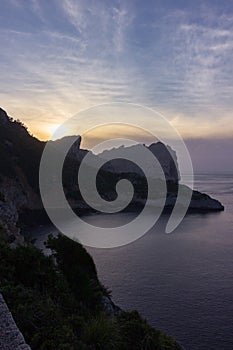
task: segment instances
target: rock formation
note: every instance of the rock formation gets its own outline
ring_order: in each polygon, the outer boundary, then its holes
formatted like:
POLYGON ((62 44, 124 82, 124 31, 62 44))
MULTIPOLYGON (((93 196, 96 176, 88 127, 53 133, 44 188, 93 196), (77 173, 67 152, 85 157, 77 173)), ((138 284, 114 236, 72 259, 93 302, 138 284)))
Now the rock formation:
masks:
MULTIPOLYGON (((0 226, 0 236, 4 237, 9 242, 18 244, 23 241, 19 227, 19 218, 34 218, 34 213, 36 213, 37 220, 39 220, 38 212, 44 212, 39 190, 39 168, 41 156, 45 146, 45 142, 40 141, 31 135, 23 124, 10 118, 4 110, 0 109, 0 226)), ((133 163, 120 158, 126 156, 130 157, 132 153, 137 153, 138 148, 147 146, 138 144, 130 147, 122 147, 108 151, 105 151, 97 156, 89 152, 93 160, 93 167, 98 157, 104 158, 110 154, 112 160, 106 163, 99 172, 97 180, 97 186, 102 196, 110 201, 115 195, 115 185, 122 175, 128 177, 135 187, 135 195, 133 200, 135 203, 144 202, 146 197, 146 181, 143 177, 143 172, 133 163)), ((59 151, 72 137, 74 142, 69 152, 65 162, 63 174, 64 180, 64 189, 68 200, 73 207, 78 211, 88 213, 90 209, 82 199, 76 179, 79 165, 88 151, 80 148, 81 140, 81 136, 70 136, 54 141, 50 141, 54 146, 59 157, 59 151)), ((179 179, 179 171, 175 151, 160 142, 156 142, 147 147, 157 158, 163 170, 168 186, 169 195, 168 193, 166 207, 173 207, 176 199, 175 193, 179 179)), ((194 191, 190 207, 193 210, 209 211, 214 210, 223 210, 223 206, 217 201, 206 195, 194 191)), ((154 172, 154 168, 151 167, 151 177, 155 176, 154 172)), ((150 170, 150 162, 147 165, 150 170)))
POLYGON ((11 313, 10 312, 1 294, 0 295, 0 349, 3 350, 30 350, 30 348, 25 342, 24 338, 22 334, 17 327, 11 313))

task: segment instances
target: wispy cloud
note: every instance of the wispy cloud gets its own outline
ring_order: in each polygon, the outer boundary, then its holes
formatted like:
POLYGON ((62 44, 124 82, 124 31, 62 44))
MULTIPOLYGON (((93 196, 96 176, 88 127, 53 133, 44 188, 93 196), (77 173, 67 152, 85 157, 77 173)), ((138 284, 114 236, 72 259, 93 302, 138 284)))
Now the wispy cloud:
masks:
POLYGON ((87 11, 83 10, 88 8, 83 4, 80 2, 79 2, 72 0, 64 0, 63 3, 63 8, 68 18, 68 19, 75 28, 81 33, 85 30, 87 26, 87 22, 85 14, 85 12, 87 11))
POLYGON ((64 119, 81 109, 100 102, 123 101, 141 103, 155 108, 162 112, 177 125, 184 135, 208 133, 214 136, 222 127, 228 135, 230 129, 226 125, 232 117, 230 111, 233 107, 233 79, 232 74, 233 34, 233 10, 225 12, 217 6, 211 11, 211 1, 208 8, 199 9, 188 5, 182 8, 175 4, 169 5, 150 4, 127 1, 64 0, 60 2, 52 0, 48 2, 33 0, 28 7, 24 2, 13 0, 9 2, 4 0, 1 10, 0 33, 0 44, 3 48, 0 59, 0 69, 1 79, 0 96, 4 107, 17 117, 21 117, 34 127, 32 132, 36 132, 36 120, 42 120, 44 124, 46 117, 59 120, 64 119))

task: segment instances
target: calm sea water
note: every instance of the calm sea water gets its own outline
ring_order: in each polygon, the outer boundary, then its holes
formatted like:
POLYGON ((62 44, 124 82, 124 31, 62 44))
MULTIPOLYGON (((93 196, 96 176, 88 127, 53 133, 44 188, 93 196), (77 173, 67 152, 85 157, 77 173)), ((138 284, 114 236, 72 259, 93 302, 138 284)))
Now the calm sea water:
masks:
MULTIPOLYGON (((195 181, 195 189, 205 192, 218 199, 225 205, 225 211, 220 213, 188 215, 176 231, 169 235, 163 234, 163 221, 139 240, 129 245, 109 250, 101 249, 88 249, 96 263, 100 279, 111 288, 114 302, 124 309, 138 309, 145 318, 155 327, 173 336, 188 350, 233 350, 233 175, 198 175, 195 181)), ((105 225, 110 220, 109 216, 102 215, 91 219, 105 225)), ((121 215, 115 217, 114 221, 121 223, 123 219, 121 215)))
MULTIPOLYGON (((88 248, 95 261, 101 281, 112 290, 113 301, 123 309, 138 309, 143 316, 155 327, 174 337, 188 350, 233 350, 233 175, 198 175, 195 180, 195 188, 220 200, 225 206, 225 212, 206 214, 194 214, 186 216, 181 225, 171 235, 164 234, 164 226, 167 218, 163 217, 155 227, 140 239, 126 246, 112 249, 98 249, 88 248)), ((109 226, 121 224, 131 219, 133 214, 118 214, 113 217, 108 215, 98 215, 89 217, 88 221, 100 226, 109 226)), ((43 229, 40 235, 37 231, 38 243, 39 247, 45 239, 45 232, 43 229)))

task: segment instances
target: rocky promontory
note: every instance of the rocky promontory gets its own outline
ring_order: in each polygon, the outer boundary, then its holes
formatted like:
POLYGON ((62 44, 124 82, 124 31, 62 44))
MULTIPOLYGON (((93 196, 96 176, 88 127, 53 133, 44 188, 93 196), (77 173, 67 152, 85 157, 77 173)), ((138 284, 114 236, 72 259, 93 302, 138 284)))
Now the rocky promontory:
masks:
MULTIPOLYGON (((24 226, 32 223, 39 224, 48 220, 41 201, 39 187, 39 168, 42 153, 46 144, 31 135, 24 124, 9 117, 5 111, 0 108, 0 228, 0 236, 7 238, 8 243, 21 243, 23 239, 21 233, 24 226)), ((110 201, 116 198, 116 184, 121 178, 126 178, 133 184, 135 193, 131 205, 127 208, 130 210, 144 204, 147 196, 147 182, 143 173, 136 165, 121 158, 124 154, 130 158, 130 154, 137 152, 137 148, 147 147, 158 160, 164 172, 168 191, 165 208, 170 209, 175 205, 177 194, 177 189, 180 179, 179 169, 176 154, 174 150, 160 142, 154 143, 149 146, 139 145, 118 148, 95 155, 87 150, 81 149, 81 137, 69 136, 58 140, 51 142, 55 151, 59 157, 59 151, 72 137, 75 141, 66 158, 63 171, 63 184, 66 197, 73 209, 79 214, 87 214, 94 211, 85 202, 82 197, 76 180, 78 169, 85 155, 89 154, 93 160, 93 165, 98 158, 109 157, 109 151, 112 160, 107 162, 100 170, 97 177, 97 187, 102 197, 110 201)), ((203 193, 193 191, 189 211, 201 212, 220 211, 224 209, 220 202, 203 193)), ((184 198, 190 189, 186 186, 181 185, 184 198)), ((153 167, 150 172, 153 178, 153 167)), ((53 180, 53 187, 57 184, 53 180)), ((150 169, 150 165, 148 162, 147 167, 150 169)))

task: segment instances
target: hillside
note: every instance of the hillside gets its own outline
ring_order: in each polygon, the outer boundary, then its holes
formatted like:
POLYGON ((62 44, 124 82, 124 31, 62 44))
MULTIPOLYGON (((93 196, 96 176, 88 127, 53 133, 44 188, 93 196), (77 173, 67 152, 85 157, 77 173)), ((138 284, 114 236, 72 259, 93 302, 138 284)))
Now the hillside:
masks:
MULTIPOLYGON (((52 256, 46 256, 38 249, 32 246, 17 246, 14 250, 0 240, 0 291, 7 303, 19 328, 32 350, 142 350, 181 350, 179 344, 173 339, 154 329, 141 317, 137 311, 125 312, 116 307, 111 301, 109 293, 99 281, 93 260, 82 246, 59 234, 57 238, 50 237, 46 246, 52 250, 52 256)), ((16 344, 18 349, 29 349, 26 345, 19 347, 19 339, 22 345, 22 337, 15 326, 5 306, 7 317, 11 319, 6 334, 2 332, 0 343, 3 349, 9 349, 10 344, 16 344)), ((1 327, 4 314, 0 314, 0 331, 7 328, 1 327)))

